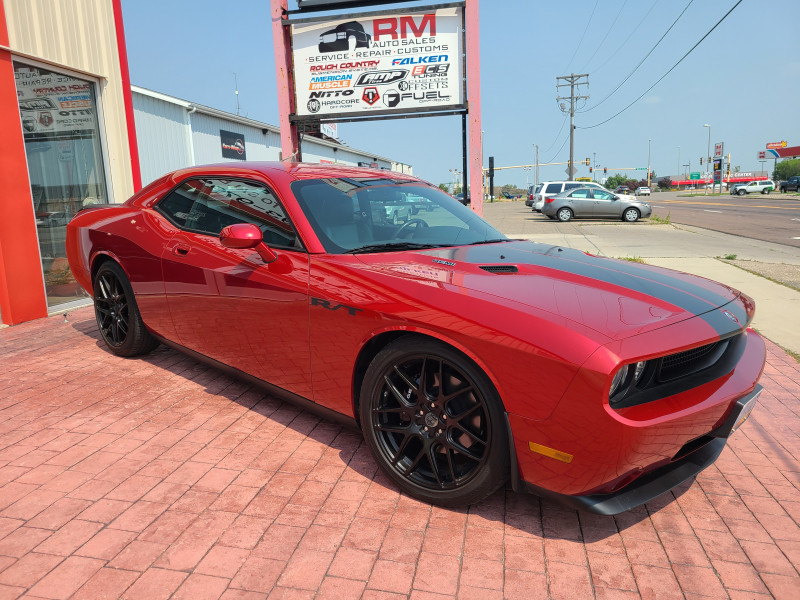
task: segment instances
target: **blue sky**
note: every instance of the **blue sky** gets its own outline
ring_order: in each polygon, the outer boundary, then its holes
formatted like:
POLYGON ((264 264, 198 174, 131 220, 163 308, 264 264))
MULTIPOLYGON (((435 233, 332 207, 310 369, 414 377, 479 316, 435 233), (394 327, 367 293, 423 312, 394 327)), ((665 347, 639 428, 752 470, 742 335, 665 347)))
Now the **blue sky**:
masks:
MULTIPOLYGON (((604 102, 594 107, 630 74, 688 4, 690 0, 574 0, 567 2, 520 0, 482 0, 481 5, 481 84, 485 161, 493 154, 496 166, 533 163, 533 143, 540 144, 540 162, 568 160, 568 127, 556 102, 556 76, 589 72, 588 100, 583 113, 576 114, 575 163, 596 153, 598 163, 609 168, 646 166, 650 138, 652 168, 658 176, 675 173, 691 160, 691 170, 699 170, 699 158, 706 153, 708 130, 702 124, 711 123, 711 143, 725 141, 725 151, 743 171, 760 170, 757 154, 769 142, 787 140, 790 145, 800 145, 800 38, 797 34, 800 6, 797 0, 745 0, 678 67, 628 110, 602 126, 582 130, 614 115, 659 79, 737 2, 733 0, 694 0, 670 32, 637 71, 604 102)), ((237 73, 241 114, 277 125, 278 118, 269 0, 122 0, 131 83, 230 112, 236 112, 233 72, 237 73)), ((414 165, 415 175, 438 184, 450 180, 448 169, 461 167, 461 117, 444 117, 339 125, 339 135, 348 145, 414 165)), ((500 172, 495 183, 525 185, 526 175, 521 169, 500 172)), ((540 179, 564 179, 564 166, 540 169, 540 179)), ((578 174, 588 176, 588 167, 580 166, 578 174)))

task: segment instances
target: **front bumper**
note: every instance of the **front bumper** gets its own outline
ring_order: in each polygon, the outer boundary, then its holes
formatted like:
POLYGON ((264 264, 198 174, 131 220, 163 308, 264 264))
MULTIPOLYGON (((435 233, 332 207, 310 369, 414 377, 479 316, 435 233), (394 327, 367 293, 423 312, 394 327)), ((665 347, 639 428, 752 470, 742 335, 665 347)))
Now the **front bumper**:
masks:
POLYGON ((632 509, 657 497, 690 479, 715 462, 725 446, 727 439, 749 416, 763 388, 758 384, 752 392, 739 399, 735 404, 733 410, 723 424, 707 434, 688 443, 683 447, 691 450, 683 456, 636 479, 628 485, 610 494, 577 495, 577 496, 562 494, 525 482, 519 484, 528 492, 554 500, 564 505, 596 514, 613 515, 632 509))

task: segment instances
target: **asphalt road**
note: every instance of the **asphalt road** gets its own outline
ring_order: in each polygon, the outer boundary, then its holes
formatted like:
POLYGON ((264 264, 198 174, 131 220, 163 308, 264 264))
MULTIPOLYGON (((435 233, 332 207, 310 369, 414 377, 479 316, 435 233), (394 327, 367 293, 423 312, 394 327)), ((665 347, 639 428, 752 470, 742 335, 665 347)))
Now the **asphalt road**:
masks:
POLYGON ((682 196, 674 192, 660 192, 652 195, 650 201, 655 214, 665 219, 668 214, 673 223, 692 225, 720 232, 797 247, 800 247, 800 198, 776 193, 761 195, 731 196, 727 194, 720 196, 682 196))

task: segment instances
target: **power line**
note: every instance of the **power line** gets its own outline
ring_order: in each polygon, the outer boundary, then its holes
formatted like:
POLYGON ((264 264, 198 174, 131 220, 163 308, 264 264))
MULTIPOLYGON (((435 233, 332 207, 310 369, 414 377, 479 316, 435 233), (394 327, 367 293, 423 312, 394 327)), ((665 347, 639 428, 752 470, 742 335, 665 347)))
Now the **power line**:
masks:
POLYGON ((658 0, 652 4, 649 9, 635 27, 631 29, 631 30, 624 42, 615 50, 611 56, 598 67, 594 71, 595 74, 599 71, 613 59, 639 29, 642 24, 647 18, 659 2, 658 0))
POLYGON ((623 80, 607 95, 596 104, 581 112, 589 112, 603 104, 604 102, 619 90, 622 86, 638 69, 660 44, 666 36, 672 29, 687 10, 694 0, 689 0, 689 2, 683 10, 673 22, 667 30, 645 56, 623 80))
POLYGON ((624 112, 634 104, 640 100, 680 64, 695 49, 724 21, 743 0, 738 0, 734 6, 691 48, 663 75, 637 98, 614 115, 603 121, 594 125, 579 128, 583 129, 588 129, 600 126, 612 120, 624 112))
POLYGON ((548 163, 551 163, 559 154, 568 140, 570 139, 570 136, 567 136, 561 146, 556 152, 550 160, 544 162, 548 163))
POLYGON ((572 63, 584 39, 592 20, 594 14, 598 4, 600 0, 596 0, 594 7, 587 22, 586 26, 579 42, 567 66, 564 70, 568 70, 572 63))
POLYGON ((583 71, 586 71, 589 64, 593 60, 613 29, 614 26, 618 20, 628 1, 629 0, 625 0, 621 6, 614 19, 610 27, 608 27, 605 35, 595 51, 586 63, 584 68, 580 69, 583 71))
MULTIPOLYGON (((562 131, 567 119, 567 115, 565 113, 565 115, 560 128, 550 145, 545 149, 544 148, 543 152, 546 152, 550 150, 555 144, 562 131)), ((552 161, 547 161, 550 162, 552 161)))

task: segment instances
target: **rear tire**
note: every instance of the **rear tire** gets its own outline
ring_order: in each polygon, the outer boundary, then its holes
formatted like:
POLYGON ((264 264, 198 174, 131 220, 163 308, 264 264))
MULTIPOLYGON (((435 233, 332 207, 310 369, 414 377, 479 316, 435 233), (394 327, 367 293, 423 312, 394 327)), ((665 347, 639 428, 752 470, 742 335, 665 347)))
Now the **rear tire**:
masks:
POLYGON ((130 283, 124 271, 118 263, 108 260, 99 267, 93 281, 93 293, 95 312, 98 326, 102 338, 109 350, 116 355, 128 357, 148 353, 157 347, 159 343, 144 326, 130 283))

